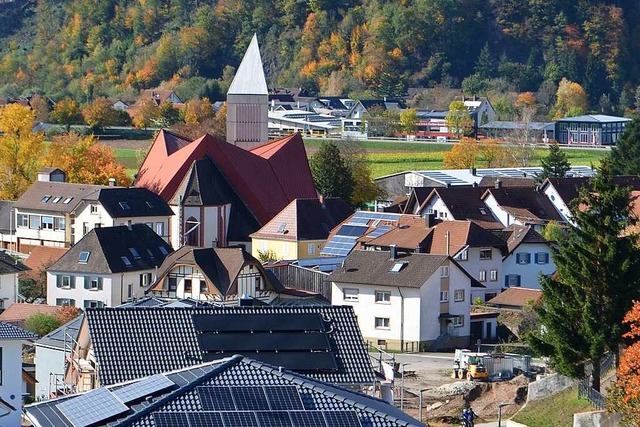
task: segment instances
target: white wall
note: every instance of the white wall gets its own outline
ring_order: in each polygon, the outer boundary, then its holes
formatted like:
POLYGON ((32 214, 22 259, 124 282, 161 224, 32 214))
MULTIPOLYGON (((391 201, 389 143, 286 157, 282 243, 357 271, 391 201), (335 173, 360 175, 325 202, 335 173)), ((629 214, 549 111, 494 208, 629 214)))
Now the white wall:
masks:
MULTIPOLYGON (((16 224, 16 228, 15 235, 19 239, 44 240, 54 242, 58 242, 63 244, 66 240, 66 230, 44 229, 32 229, 28 227, 24 227, 17 223, 18 214, 45 216, 50 216, 56 218, 65 218, 65 216, 60 214, 55 214, 44 212, 26 211, 16 208, 14 211, 13 223, 16 224)), ((69 227, 68 221, 65 221, 65 228, 69 227)))
POLYGON ((517 247, 515 251, 503 260, 502 265, 502 275, 499 279, 503 285, 506 285, 505 280, 506 275, 516 274, 521 276, 520 286, 526 288, 541 289, 539 277, 539 273, 546 275, 553 274, 556 270, 556 266, 551 257, 551 250, 548 244, 540 243, 523 243, 517 247), (530 253, 530 264, 517 264, 517 253, 530 253), (546 264, 536 264, 535 253, 547 253, 550 261, 546 264))
POLYGON ((467 260, 456 259, 460 266, 471 276, 483 284, 486 288, 472 288, 472 298, 480 298, 485 299, 485 294, 492 293, 500 293, 504 279, 502 271, 502 254, 499 249, 490 247, 483 247, 479 248, 473 247, 467 249, 468 256, 467 260), (487 250, 491 249, 491 259, 480 259, 480 254, 481 250, 487 250), (481 271, 486 272, 486 280, 481 281, 481 271), (491 271, 496 271, 496 280, 491 280, 491 271))
POLYGON ((0 425, 5 426, 20 426, 22 406, 21 392, 22 388, 22 341, 18 340, 2 340, 0 344, 2 351, 2 364, 1 369, 2 381, 0 387, 0 397, 15 408, 16 410, 5 416, 0 419, 0 425))
POLYGON ((455 220, 455 219, 448 209, 446 205, 439 196, 434 196, 425 205, 423 210, 414 212, 416 214, 425 215, 429 213, 433 213, 437 212, 436 218, 447 220, 455 220))
POLYGON ((514 218, 502 209, 493 196, 494 195, 489 194, 484 200, 485 205, 487 206, 495 218, 506 227, 516 222, 516 223, 521 224, 515 221, 514 218))
POLYGON ((7 308, 17 300, 18 278, 18 272, 13 274, 8 274, 0 275, 0 308, 7 308))
POLYGON ((550 200, 554 207, 559 213, 562 217, 564 221, 574 224, 571 218, 571 213, 569 208, 556 190, 552 185, 548 185, 544 191, 545 196, 550 200))
MULTIPOLYGON (((50 374, 64 374, 65 365, 64 360, 64 352, 60 349, 35 344, 35 364, 36 372, 35 374, 37 382, 35 386, 35 396, 36 400, 45 400, 49 398, 51 392, 56 391, 53 389, 55 382, 50 374)), ((58 376, 60 383, 62 382, 63 376, 58 376)))

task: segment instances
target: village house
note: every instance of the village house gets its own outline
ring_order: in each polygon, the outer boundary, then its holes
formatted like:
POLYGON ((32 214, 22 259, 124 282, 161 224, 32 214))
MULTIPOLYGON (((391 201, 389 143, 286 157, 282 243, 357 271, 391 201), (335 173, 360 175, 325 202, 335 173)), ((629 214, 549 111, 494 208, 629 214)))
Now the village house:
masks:
POLYGON ((432 351, 442 348, 464 347, 469 345, 471 293, 472 287, 481 287, 451 256, 401 252, 392 247, 390 251, 372 251, 360 250, 352 252, 346 259, 327 279, 332 283, 332 305, 351 305, 357 316, 362 334, 367 341, 379 347, 404 351, 432 351))
POLYGON ((112 306, 117 306, 126 301, 143 296, 145 288, 155 280, 157 270, 162 264, 166 256, 173 251, 170 245, 145 224, 133 224, 135 225, 94 228, 47 270, 47 301, 49 305, 69 305, 82 308, 112 306))
POLYGON ((24 272, 29 270, 29 268, 9 255, 4 251, 0 251, 0 309, 6 309, 18 301, 18 285, 19 275, 24 272))

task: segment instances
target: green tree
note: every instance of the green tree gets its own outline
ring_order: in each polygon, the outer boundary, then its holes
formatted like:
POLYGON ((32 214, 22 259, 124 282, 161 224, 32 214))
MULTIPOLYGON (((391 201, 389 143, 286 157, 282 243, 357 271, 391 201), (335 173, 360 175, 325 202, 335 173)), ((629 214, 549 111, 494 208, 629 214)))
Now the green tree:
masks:
POLYGON ((417 112, 414 108, 410 108, 404 110, 400 113, 399 118, 401 124, 404 132, 405 132, 409 135, 416 132, 418 121, 417 112))
POLYGON ((75 100, 68 98, 58 101, 50 115, 50 120, 54 123, 65 125, 68 133, 72 124, 82 123, 82 117, 78 103, 75 100))
POLYGON ((471 133, 473 129, 474 124, 468 110, 463 101, 452 101, 449 106, 449 109, 445 118, 447 126, 449 129, 458 139, 471 133))
POLYGON ((610 154, 612 173, 616 175, 640 175, 640 117, 635 117, 631 122, 627 124, 625 131, 618 140, 615 147, 612 147, 610 154))
POLYGON ((350 201, 354 188, 354 182, 352 173, 335 142, 331 141, 327 141, 322 144, 317 153, 312 156, 310 160, 310 166, 314 181, 319 192, 326 197, 339 197, 346 201, 350 201))
POLYGON ((371 106, 363 116, 363 125, 366 129, 368 136, 395 136, 398 129, 399 121, 399 115, 393 111, 384 108, 380 106, 371 106))
POLYGON ((588 186, 581 188, 577 199, 572 206, 572 215, 576 225, 567 228, 567 234, 552 255, 558 270, 554 276, 541 276, 543 298, 536 310, 544 327, 542 333, 530 334, 528 338, 534 350, 546 356, 551 356, 559 372, 573 378, 585 377, 585 367, 590 361, 592 365, 592 387, 600 391, 600 362, 607 351, 617 355, 625 329, 622 322, 625 313, 631 309, 632 301, 640 297, 640 253, 637 249, 638 237, 635 233, 627 231, 638 221, 632 210, 630 189, 616 186, 613 181, 608 160, 604 161, 597 176, 590 180, 588 186))
POLYGON ((60 319, 54 314, 50 314, 41 312, 37 312, 28 317, 25 322, 25 329, 36 334, 41 337, 56 329, 62 325, 60 319))
POLYGON ((564 151, 562 151, 557 143, 552 143, 549 147, 549 152, 547 156, 541 159, 543 170, 540 178, 544 180, 548 178, 564 178, 571 167, 564 151))

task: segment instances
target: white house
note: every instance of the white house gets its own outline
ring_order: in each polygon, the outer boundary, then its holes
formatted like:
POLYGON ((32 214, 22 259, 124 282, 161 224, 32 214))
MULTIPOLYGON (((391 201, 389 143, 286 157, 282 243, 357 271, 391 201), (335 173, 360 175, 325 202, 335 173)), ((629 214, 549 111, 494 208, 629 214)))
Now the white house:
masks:
POLYGON ((168 254, 172 252, 171 246, 151 229, 144 224, 135 225, 98 228, 92 230, 47 270, 47 301, 49 305, 70 305, 82 308, 110 306, 117 306, 128 300, 143 297, 144 288, 155 280, 156 272, 168 254))
POLYGON ((0 309, 5 309, 17 301, 18 289, 18 278, 19 274, 30 269, 20 262, 16 260, 3 251, 0 251, 0 309))
POLYGON ((529 226, 524 227, 515 225, 510 227, 505 230, 508 248, 508 254, 502 259, 502 273, 504 277, 503 287, 521 287, 533 289, 541 289, 540 278, 540 274, 547 276, 553 274, 556 270, 556 266, 551 256, 551 247, 549 242, 537 232, 529 226))
POLYGON ((408 351, 431 350, 469 345, 471 292, 473 280, 455 260, 444 255, 398 252, 393 247, 391 251, 354 251, 347 257, 342 266, 335 270, 327 279, 332 285, 332 305, 353 305, 364 338, 373 344, 384 348, 408 351))
POLYGON ((35 390, 35 396, 36 400, 45 400, 69 391, 64 381, 65 366, 67 357, 72 355, 77 338, 80 325, 84 316, 81 315, 34 342, 35 352, 35 374, 37 382, 35 390))
POLYGON ((35 335, 18 327, 4 322, 0 322, 0 425, 5 426, 21 426, 23 380, 22 359, 22 348, 25 341, 37 339, 35 335))
POLYGON ((169 241, 169 222, 173 212, 169 206, 160 196, 145 188, 129 188, 109 187, 97 190, 85 197, 75 210, 75 217, 72 227, 73 244, 75 244, 91 230, 100 227, 110 227, 118 225, 137 224, 146 224, 168 243, 169 241))

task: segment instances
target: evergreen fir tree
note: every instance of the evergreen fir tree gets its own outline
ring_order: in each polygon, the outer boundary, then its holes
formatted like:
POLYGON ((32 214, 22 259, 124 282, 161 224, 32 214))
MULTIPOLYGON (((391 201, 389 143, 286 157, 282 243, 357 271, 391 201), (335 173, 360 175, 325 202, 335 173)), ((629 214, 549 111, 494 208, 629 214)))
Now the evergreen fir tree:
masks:
POLYGON ((481 79, 488 79, 492 76, 494 64, 490 50, 488 42, 487 41, 481 50, 478 58, 474 68, 474 73, 481 79))
POLYGON ((351 199, 354 187, 354 182, 352 173, 335 142, 329 141, 323 143, 316 154, 313 155, 310 160, 310 168, 318 191, 325 197, 339 197, 348 203, 351 199))
POLYGON ((632 122, 628 123, 625 131, 616 143, 616 146, 612 148, 610 155, 612 169, 612 173, 616 175, 640 175, 640 117, 635 117, 632 122))
POLYGON ((557 143, 554 143, 549 146, 549 154, 545 157, 541 159, 543 170, 541 177, 542 181, 548 178, 563 178, 570 169, 570 165, 565 153, 561 151, 557 143))
POLYGON ((597 177, 591 179, 588 186, 580 189, 579 196, 572 206, 572 214, 576 224, 568 229, 567 235, 552 256, 558 268, 554 276, 541 278, 543 297, 536 309, 545 332, 529 335, 528 339, 534 350, 551 357, 558 371, 573 378, 581 378, 586 375, 585 368, 590 361, 593 365, 592 388, 600 390, 600 363, 607 351, 617 355, 624 331, 622 320, 625 314, 632 307, 632 301, 640 298, 640 257, 637 249, 638 237, 628 229, 638 222, 631 209, 630 189, 617 187, 613 182, 609 162, 604 160, 597 177))

